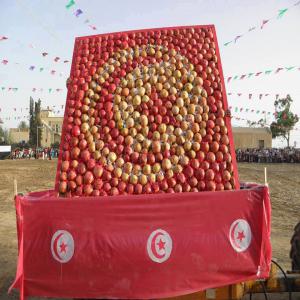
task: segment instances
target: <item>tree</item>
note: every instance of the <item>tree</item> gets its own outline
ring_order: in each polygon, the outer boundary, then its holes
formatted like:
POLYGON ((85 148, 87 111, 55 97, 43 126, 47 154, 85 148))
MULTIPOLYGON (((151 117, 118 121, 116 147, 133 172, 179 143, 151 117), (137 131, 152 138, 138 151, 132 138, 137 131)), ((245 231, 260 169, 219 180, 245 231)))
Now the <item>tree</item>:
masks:
POLYGON ((4 129, 1 125, 0 128, 0 145, 3 145, 10 144, 9 138, 9 134, 7 129, 4 129))
POLYGON ((279 99, 274 102, 275 110, 275 121, 271 123, 270 127, 272 134, 272 138, 281 137, 285 139, 287 143, 287 147, 291 146, 290 145, 290 133, 291 131, 299 120, 299 117, 291 111, 291 105, 293 101, 289 94, 288 96, 287 94, 286 98, 279 99))
POLYGON ((22 130, 27 129, 28 129, 28 125, 25 121, 21 121, 18 126, 18 129, 22 130))
POLYGON ((42 129, 42 128, 37 129, 42 125, 40 116, 41 108, 41 102, 40 98, 36 103, 31 96, 30 98, 30 108, 29 112, 30 116, 29 129, 29 144, 32 145, 37 145, 37 141, 38 141, 38 145, 41 145, 42 129), (38 138, 37 135, 37 131, 38 133, 38 138))
POLYGON ((30 97, 30 101, 29 118, 29 141, 30 145, 34 145, 36 142, 36 125, 35 121, 34 106, 34 101, 32 97, 30 97))

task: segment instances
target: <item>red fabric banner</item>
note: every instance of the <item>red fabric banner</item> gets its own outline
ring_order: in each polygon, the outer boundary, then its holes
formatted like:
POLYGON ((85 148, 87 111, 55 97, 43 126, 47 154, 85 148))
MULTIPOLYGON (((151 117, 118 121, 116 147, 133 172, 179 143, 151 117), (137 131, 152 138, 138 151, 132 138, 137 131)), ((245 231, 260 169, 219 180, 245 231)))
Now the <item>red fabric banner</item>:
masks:
POLYGON ((267 186, 251 186, 251 188, 233 191, 169 194, 136 195, 132 196, 113 196, 108 198, 94 197, 56 200, 53 191, 34 193, 24 196, 17 196, 16 200, 19 246, 19 255, 16 279, 12 287, 20 289, 22 300, 26 296, 68 297, 75 298, 114 298, 149 299, 176 296, 253 279, 268 277, 271 257, 270 232, 270 200, 267 186))

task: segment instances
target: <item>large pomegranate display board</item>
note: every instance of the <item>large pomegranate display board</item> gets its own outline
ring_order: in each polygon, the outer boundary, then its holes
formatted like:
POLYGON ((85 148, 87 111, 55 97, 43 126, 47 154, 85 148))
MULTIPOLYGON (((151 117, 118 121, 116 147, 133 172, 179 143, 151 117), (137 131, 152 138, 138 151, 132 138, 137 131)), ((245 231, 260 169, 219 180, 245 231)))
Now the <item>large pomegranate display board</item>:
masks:
POLYGON ((214 26, 209 25, 143 30, 106 34, 76 38, 69 84, 62 135, 61 150, 57 172, 55 189, 62 196, 140 194, 209 191, 239 189, 237 169, 230 120, 226 115, 227 103, 219 51, 214 26))
POLYGON ((270 230, 270 203, 268 187, 254 184, 239 188, 230 121, 225 115, 227 108, 226 96, 214 26, 192 26, 186 27, 135 31, 124 33, 107 34, 76 39, 64 121, 55 190, 37 192, 16 196, 18 244, 18 261, 16 278, 11 288, 19 288, 21 300, 29 296, 44 296, 61 298, 130 299, 153 299, 173 297, 199 292, 196 296, 200 298, 204 289, 268 277, 271 259, 270 230))

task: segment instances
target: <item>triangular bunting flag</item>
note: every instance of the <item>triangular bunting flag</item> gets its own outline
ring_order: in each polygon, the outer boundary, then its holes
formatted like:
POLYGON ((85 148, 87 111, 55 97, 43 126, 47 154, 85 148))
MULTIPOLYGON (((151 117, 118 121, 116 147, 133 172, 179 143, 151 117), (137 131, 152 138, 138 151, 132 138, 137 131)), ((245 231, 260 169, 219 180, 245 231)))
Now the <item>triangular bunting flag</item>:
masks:
POLYGON ((288 8, 284 8, 286 9, 280 9, 278 13, 277 19, 281 18, 288 10, 288 8))

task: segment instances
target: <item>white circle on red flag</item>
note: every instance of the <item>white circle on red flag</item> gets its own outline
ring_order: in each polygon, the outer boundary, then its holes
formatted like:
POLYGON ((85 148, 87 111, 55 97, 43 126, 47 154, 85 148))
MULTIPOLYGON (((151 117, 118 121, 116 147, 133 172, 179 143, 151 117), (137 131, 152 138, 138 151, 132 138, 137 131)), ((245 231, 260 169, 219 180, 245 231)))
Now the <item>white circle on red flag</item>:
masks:
POLYGON ((170 256, 172 251, 172 240, 170 236, 166 231, 161 229, 156 229, 158 230, 153 231, 150 235, 147 242, 147 251, 149 256, 152 261, 159 263, 165 262, 170 256))
POLYGON ((248 249, 249 246, 251 242, 252 236, 252 234, 251 229, 249 224, 246 220, 242 219, 237 219, 231 224, 229 232, 229 237, 231 245, 236 252, 242 252, 248 249))
POLYGON ((57 230, 52 237, 51 242, 51 249, 52 255, 54 259, 61 263, 67 263, 72 257, 74 253, 74 240, 72 236, 68 231, 64 230, 57 230))

